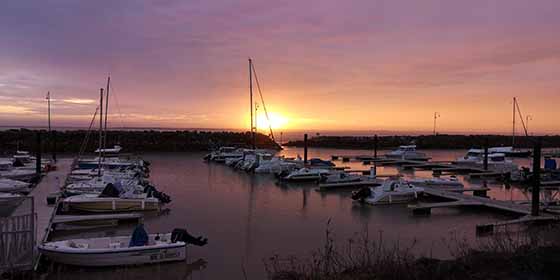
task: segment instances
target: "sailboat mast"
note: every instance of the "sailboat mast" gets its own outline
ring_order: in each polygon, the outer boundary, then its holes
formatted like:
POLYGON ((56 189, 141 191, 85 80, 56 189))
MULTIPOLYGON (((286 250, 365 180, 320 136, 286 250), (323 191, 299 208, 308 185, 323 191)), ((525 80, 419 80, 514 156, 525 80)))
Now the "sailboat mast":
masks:
POLYGON ((515 130, 516 112, 516 97, 513 97, 513 111, 512 128, 512 148, 514 147, 515 143, 515 130))
POLYGON ((103 88, 101 88, 100 91, 100 103, 99 107, 100 107, 99 136, 98 160, 98 176, 100 179, 101 175, 101 163, 102 155, 103 135, 103 88))
POLYGON ((107 127, 108 109, 109 98, 110 86, 110 76, 108 76, 106 89, 105 108, 105 112, 104 129, 103 148, 104 149, 103 153, 104 155, 105 151, 107 140, 107 127))
POLYGON ((47 94, 48 111, 48 130, 50 136, 51 130, 51 105, 50 94, 50 90, 47 94))
POLYGON ((251 123, 250 121, 251 126, 252 146, 253 149, 256 149, 256 139, 254 123, 253 108, 253 96, 252 77, 252 60, 253 59, 249 58, 249 79, 250 99, 250 111, 251 123))

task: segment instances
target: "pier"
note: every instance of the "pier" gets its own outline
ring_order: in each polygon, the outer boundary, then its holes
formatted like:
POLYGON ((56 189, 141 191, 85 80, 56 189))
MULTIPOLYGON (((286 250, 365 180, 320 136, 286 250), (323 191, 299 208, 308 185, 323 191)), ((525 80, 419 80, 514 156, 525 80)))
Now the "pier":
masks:
POLYGON ((446 207, 469 206, 481 206, 502 211, 504 211, 519 215, 528 215, 532 212, 530 206, 523 205, 513 202, 504 201, 473 195, 466 195, 461 192, 454 192, 443 190, 439 190, 432 187, 424 187, 424 193, 431 196, 445 199, 451 202, 431 203, 421 203, 417 205, 410 206, 414 214, 421 214, 428 215, 431 213, 431 209, 436 208, 446 207))

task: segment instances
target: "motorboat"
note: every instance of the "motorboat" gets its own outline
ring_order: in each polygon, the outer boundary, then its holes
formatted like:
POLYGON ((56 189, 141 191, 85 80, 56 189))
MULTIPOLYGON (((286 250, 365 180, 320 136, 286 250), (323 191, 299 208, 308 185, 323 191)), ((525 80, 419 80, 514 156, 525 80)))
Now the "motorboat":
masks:
POLYGON ((163 193, 158 192, 152 189, 146 188, 142 191, 136 188, 124 188, 121 186, 112 184, 108 184, 100 194, 84 194, 67 197, 63 201, 63 207, 67 210, 76 210, 90 212, 116 212, 139 211, 150 211, 159 210, 162 204, 170 201, 169 197, 163 193))
MULTIPOLYGON (((517 164, 506 158, 506 155, 502 153, 488 153, 488 169, 489 171, 505 173, 513 173, 518 172, 519 168, 518 168, 517 164)), ((465 157, 460 158, 453 162, 455 164, 474 167, 477 168, 484 168, 484 152, 480 153, 483 150, 475 149, 470 149, 465 157)))
POLYGON ((457 190, 461 190, 464 188, 464 184, 460 182, 456 176, 452 176, 449 178, 441 178, 437 177, 431 178, 417 178, 405 180, 409 183, 415 186, 419 186, 424 187, 424 186, 431 187, 437 187, 438 189, 457 190))
POLYGON ((186 242, 180 241, 173 241, 171 237, 171 233, 163 234, 150 234, 148 244, 141 246, 129 246, 130 236, 107 237, 83 239, 75 239, 49 242, 38 246, 39 251, 50 260, 59 263, 82 266, 112 266, 157 263, 186 260, 186 242))
POLYGON ((101 165, 101 168, 108 169, 116 169, 136 167, 143 168, 145 167, 145 162, 140 159, 124 159, 116 157, 110 157, 108 158, 102 157, 100 161, 98 157, 88 159, 82 159, 78 160, 78 169, 92 169, 99 168, 99 165, 101 165))
POLYGON ((242 158, 243 156, 243 149, 239 149, 234 147, 220 147, 218 150, 211 153, 206 156, 205 158, 211 161, 213 161, 221 163, 225 163, 226 159, 231 158, 242 158))
POLYGON ((336 172, 332 174, 323 177, 323 183, 328 184, 345 183, 362 181, 362 176, 354 174, 350 174, 345 172, 339 171, 341 172, 336 172))
POLYGON ((12 168, 14 169, 6 170, 0 170, 0 177, 1 177, 14 180, 25 181, 30 181, 37 176, 37 175, 36 171, 32 169, 22 168, 12 168))
POLYGON ((430 159, 425 153, 423 153, 416 151, 416 145, 402 145, 397 149, 385 154, 385 157, 393 159, 410 160, 422 161, 426 161, 430 159))
POLYGON ((85 181, 80 181, 72 183, 64 187, 64 190, 67 195, 86 194, 100 194, 106 187, 110 183, 118 186, 127 190, 132 189, 139 191, 143 191, 144 187, 139 180, 134 178, 130 179, 113 176, 105 175, 105 174, 100 177, 95 178, 85 181))
POLYGON ((311 158, 308 162, 308 166, 312 167, 316 167, 318 168, 323 167, 327 168, 334 167, 335 165, 332 161, 324 160, 317 158, 311 158))
POLYGON ((29 190, 30 184, 28 183, 16 180, 8 179, 4 178, 0 178, 0 193, 14 193, 23 192, 27 192, 31 191, 29 190))
POLYGON ((418 187, 403 180, 385 180, 381 186, 375 187, 366 187, 352 193, 352 199, 361 202, 373 205, 388 204, 407 203, 416 199, 425 190, 421 187, 418 187))
POLYGON ((281 179, 288 181, 319 181, 324 176, 328 176, 331 172, 331 170, 324 169, 306 168, 301 168, 290 173, 286 176, 285 176, 281 179))
POLYGON ((283 157, 274 157, 269 160, 264 160, 260 162, 258 167, 253 170, 257 173, 275 173, 290 172, 296 169, 303 168, 303 161, 299 161, 292 159, 287 159, 283 157))

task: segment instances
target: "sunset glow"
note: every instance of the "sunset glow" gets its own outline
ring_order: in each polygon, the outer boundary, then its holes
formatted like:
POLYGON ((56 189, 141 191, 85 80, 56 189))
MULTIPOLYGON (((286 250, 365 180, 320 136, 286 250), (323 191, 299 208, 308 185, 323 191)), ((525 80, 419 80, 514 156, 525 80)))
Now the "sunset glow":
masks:
MULTIPOLYGON (((511 99, 516 96, 524 113, 532 115, 531 130, 538 133, 560 133, 557 121, 560 117, 559 104, 560 37, 556 35, 560 22, 558 1, 539 1, 539 5, 520 0, 509 1, 505 4, 494 1, 367 1, 341 5, 340 1, 285 1, 275 4, 251 0, 238 2, 200 2, 168 1, 156 4, 150 1, 109 1, 103 4, 80 1, 63 4, 46 2, 8 1, 0 11, 0 35, 2 39, 0 79, 0 125, 44 125, 46 116, 45 94, 50 90, 53 100, 53 126, 87 126, 98 102, 99 88, 105 86, 107 74, 113 77, 109 112, 123 118, 109 118, 109 125, 135 127, 215 128, 248 129, 249 96, 247 58, 252 57, 267 106, 273 111, 272 124, 274 129, 432 131, 434 111, 441 114, 438 124, 440 132, 483 132, 508 133, 511 129, 511 99)), ((260 108, 258 127, 268 126, 260 108)), ((255 102, 259 99, 255 88, 255 102)))

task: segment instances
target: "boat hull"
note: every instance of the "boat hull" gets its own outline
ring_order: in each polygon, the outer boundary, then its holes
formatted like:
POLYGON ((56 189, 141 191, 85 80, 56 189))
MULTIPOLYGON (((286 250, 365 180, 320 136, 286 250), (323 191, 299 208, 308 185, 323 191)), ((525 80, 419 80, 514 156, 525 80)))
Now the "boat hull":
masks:
POLYGON ((416 199, 419 193, 402 193, 404 194, 399 194, 385 195, 379 199, 365 199, 365 202, 372 205, 394 204, 399 204, 408 203, 416 199))
POLYGON ((39 247, 40 252, 51 260, 60 263, 81 266, 113 266, 139 264, 145 264, 178 261, 184 261, 186 258, 186 247, 184 244, 174 247, 146 249, 140 248, 137 250, 133 250, 135 247, 131 247, 132 250, 112 252, 62 252, 43 247, 39 247))
POLYGON ((160 206, 160 202, 150 201, 145 201, 134 199, 111 199, 88 201, 64 201, 64 206, 70 209, 88 212, 94 212, 98 213, 105 212, 117 212, 140 211, 154 211, 159 210, 160 206))

